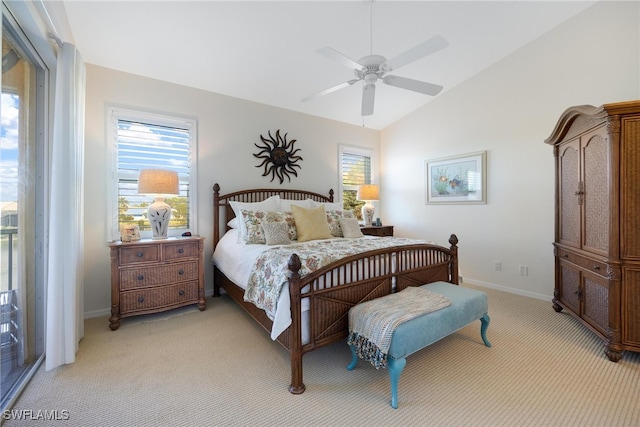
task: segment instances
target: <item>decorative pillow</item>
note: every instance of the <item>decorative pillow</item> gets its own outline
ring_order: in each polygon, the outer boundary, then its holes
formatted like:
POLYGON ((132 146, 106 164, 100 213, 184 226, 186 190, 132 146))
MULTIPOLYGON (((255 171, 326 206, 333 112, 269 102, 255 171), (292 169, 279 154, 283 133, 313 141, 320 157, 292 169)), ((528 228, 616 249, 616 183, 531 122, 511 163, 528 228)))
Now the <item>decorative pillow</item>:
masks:
POLYGON ((329 226, 330 232, 333 237, 343 237, 341 226, 339 220, 344 217, 347 218, 356 218, 352 210, 348 210, 344 211, 340 210, 331 210, 326 212, 327 216, 327 221, 329 226))
POLYGON ((289 226, 284 222, 265 222, 260 223, 263 229, 266 242, 267 245, 283 245, 292 243, 289 237, 289 226))
MULTIPOLYGON (((278 207, 279 195, 275 195, 268 198, 263 201, 252 203, 246 202, 230 201, 230 204, 237 218, 242 218, 241 211, 243 209, 250 211, 256 211, 260 210, 267 211, 276 211, 278 207)), ((240 231, 239 236, 239 242, 246 240, 247 232, 244 220, 239 220, 240 231)))
POLYGON ((332 238, 327 221, 326 211, 323 205, 312 209, 307 209, 293 205, 291 207, 295 221, 297 231, 298 241, 301 242, 312 240, 325 239, 332 238))
POLYGON ((348 218, 342 217, 339 221, 344 238, 356 238, 363 237, 357 218, 348 218))
POLYGON ((307 208, 311 208, 312 207, 308 200, 301 200, 285 199, 281 199, 280 198, 279 203, 278 211, 285 212, 290 212, 291 210, 291 205, 301 206, 302 207, 307 208))
POLYGON ((264 222, 271 222, 284 223, 287 227, 290 241, 297 239, 296 226, 292 212, 262 211, 249 211, 242 209, 241 214, 242 221, 247 231, 247 236, 240 241, 249 244, 265 244, 266 242, 264 231, 261 225, 264 222))
POLYGON ((326 211, 327 221, 331 235, 334 237, 344 237, 341 229, 339 219, 343 218, 343 211, 339 210, 326 211))

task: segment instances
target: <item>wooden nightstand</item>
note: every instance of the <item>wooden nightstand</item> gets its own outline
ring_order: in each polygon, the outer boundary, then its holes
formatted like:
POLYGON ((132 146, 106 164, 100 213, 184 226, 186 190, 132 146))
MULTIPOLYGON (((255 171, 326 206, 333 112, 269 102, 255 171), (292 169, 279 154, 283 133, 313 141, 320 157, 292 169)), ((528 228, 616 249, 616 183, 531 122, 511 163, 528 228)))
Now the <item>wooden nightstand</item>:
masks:
POLYGON ((393 236, 393 226, 387 225, 381 226, 365 226, 361 227, 361 232, 365 235, 377 236, 382 237, 388 237, 393 236))
POLYGON ((110 329, 117 330, 120 324, 120 318, 144 314, 154 313, 196 303, 201 311, 206 309, 204 285, 204 238, 195 236, 186 238, 171 238, 159 240, 146 239, 134 242, 118 242, 110 243, 111 267, 111 306, 110 329))

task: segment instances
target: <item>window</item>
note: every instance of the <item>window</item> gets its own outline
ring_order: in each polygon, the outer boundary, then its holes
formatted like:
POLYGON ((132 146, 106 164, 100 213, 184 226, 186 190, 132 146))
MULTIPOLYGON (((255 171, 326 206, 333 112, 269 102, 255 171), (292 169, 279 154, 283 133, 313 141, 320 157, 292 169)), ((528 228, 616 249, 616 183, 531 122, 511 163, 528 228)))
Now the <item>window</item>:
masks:
POLYGON ((43 250, 45 239, 45 187, 43 178, 46 174, 45 164, 46 124, 49 78, 48 68, 37 50, 10 13, 6 12, 4 2, 2 8, 2 91, 0 160, 0 326, 2 341, 0 348, 1 362, 1 410, 11 406, 44 357, 45 325, 45 288, 44 273, 46 261, 43 250))
POLYGON ((111 205, 112 226, 110 232, 110 240, 118 240, 120 236, 120 226, 124 224, 138 224, 142 238, 151 237, 150 224, 146 217, 147 207, 154 201, 151 196, 137 193, 139 171, 143 169, 163 169, 178 172, 180 194, 164 199, 172 208, 172 215, 167 236, 177 236, 188 230, 197 234, 196 225, 197 200, 196 181, 196 125, 195 120, 142 112, 117 108, 109 108, 107 112, 110 118, 109 137, 114 151, 113 162, 114 172, 111 205))
POLYGON ((340 146, 341 181, 343 205, 344 209, 352 209, 359 220, 362 220, 361 215, 361 208, 364 204, 364 201, 358 201, 356 198, 357 189, 359 185, 367 184, 371 184, 373 175, 373 151, 359 148, 340 146))

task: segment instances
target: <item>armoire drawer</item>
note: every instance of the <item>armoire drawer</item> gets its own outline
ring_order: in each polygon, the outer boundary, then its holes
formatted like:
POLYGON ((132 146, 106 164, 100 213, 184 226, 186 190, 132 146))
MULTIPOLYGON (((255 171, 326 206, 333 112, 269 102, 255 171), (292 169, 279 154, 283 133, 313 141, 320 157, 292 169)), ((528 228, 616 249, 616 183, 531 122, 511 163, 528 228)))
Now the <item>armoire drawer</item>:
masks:
POLYGON ((557 256, 561 259, 572 263, 584 269, 599 275, 606 277, 607 275, 607 264, 603 261, 577 254, 573 252, 561 249, 558 249, 557 256))

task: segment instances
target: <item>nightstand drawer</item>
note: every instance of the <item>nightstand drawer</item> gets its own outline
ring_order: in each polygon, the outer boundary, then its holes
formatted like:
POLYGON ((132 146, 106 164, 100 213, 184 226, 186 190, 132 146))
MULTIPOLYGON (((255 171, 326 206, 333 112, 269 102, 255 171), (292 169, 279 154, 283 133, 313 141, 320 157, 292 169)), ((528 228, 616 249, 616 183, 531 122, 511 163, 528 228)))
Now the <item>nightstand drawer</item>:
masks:
POLYGON ((382 237, 393 237, 393 226, 365 226, 361 228, 361 232, 365 235, 375 236, 382 237))
POLYGON ((177 259, 186 258, 198 258, 198 242, 183 242, 185 243, 173 244, 165 244, 164 249, 163 259, 166 261, 177 259))
POLYGON ((165 265, 160 265, 151 267, 128 269, 122 269, 120 273, 120 290, 127 290, 155 286, 159 284, 174 283, 198 279, 198 261, 176 263, 165 265))
POLYGON ((120 266, 140 263, 155 262, 160 261, 160 253, 158 245, 148 246, 137 245, 130 247, 123 247, 120 251, 120 266))
POLYGON ((159 309, 175 305, 183 305, 189 302, 197 302, 198 298, 198 281, 182 283, 174 285, 142 290, 127 292, 123 292, 120 297, 120 314, 125 315, 129 313, 151 309, 159 309))

